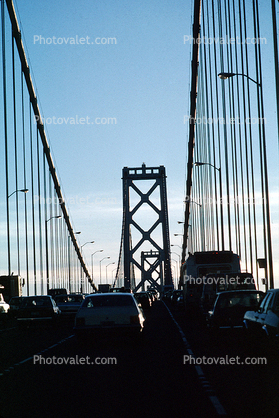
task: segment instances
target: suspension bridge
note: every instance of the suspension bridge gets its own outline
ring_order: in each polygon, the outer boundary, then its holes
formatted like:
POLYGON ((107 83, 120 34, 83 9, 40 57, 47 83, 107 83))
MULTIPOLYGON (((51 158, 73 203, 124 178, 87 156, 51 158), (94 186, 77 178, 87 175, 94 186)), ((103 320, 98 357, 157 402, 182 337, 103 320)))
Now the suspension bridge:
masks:
MULTIPOLYGON (((193 18, 190 107, 188 115, 184 117, 188 125, 187 155, 182 252, 181 264, 185 262, 188 252, 216 250, 230 250, 240 255, 243 270, 253 273, 257 280, 263 275, 268 278, 270 288, 274 287, 274 270, 273 247, 277 245, 272 236, 269 184, 271 174, 268 170, 265 100, 269 97, 264 85, 262 49, 263 45, 258 2, 254 0, 222 0, 207 2, 195 0, 193 18), (234 42, 222 41, 233 38, 234 42)), ((1 274, 23 276, 26 280, 27 294, 43 294, 53 287, 62 287, 72 291, 90 292, 97 289, 89 272, 76 236, 79 232, 75 231, 64 199, 49 145, 30 71, 15 10, 11 0, 1 0, 1 139, 0 148, 2 157, 1 172, 1 274)), ((135 168, 123 167, 123 220, 118 263, 114 285, 135 289, 144 288, 146 284, 159 289, 172 283, 170 241, 165 166, 148 167, 144 164, 135 168), (135 215, 145 204, 155 213, 155 222, 146 231, 135 219, 135 215), (147 192, 142 192, 136 183, 145 180, 154 182, 147 192), (160 205, 152 204, 152 194, 156 188, 160 193, 160 205), (130 204, 130 188, 140 199, 133 208, 130 204), (159 227, 161 236, 159 240, 151 238, 153 233, 159 227), (134 236, 135 231, 139 236, 138 241, 134 236)), ((279 127, 278 110, 279 93, 278 82, 277 5, 271 0, 273 32, 273 52, 271 72, 275 85, 277 122, 279 127)))

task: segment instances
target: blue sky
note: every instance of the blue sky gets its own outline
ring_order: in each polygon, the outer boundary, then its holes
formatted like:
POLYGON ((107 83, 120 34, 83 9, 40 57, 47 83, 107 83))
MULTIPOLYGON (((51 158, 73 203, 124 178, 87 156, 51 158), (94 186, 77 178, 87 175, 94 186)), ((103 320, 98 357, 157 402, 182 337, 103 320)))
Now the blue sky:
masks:
MULTIPOLYGON (((75 230, 83 233, 78 237, 81 245, 88 241, 94 240, 96 244, 84 246, 83 252, 89 266, 91 253, 100 249, 105 251, 94 256, 97 271, 99 259, 109 255, 109 262, 117 263, 121 233, 122 215, 122 167, 140 167, 144 161, 147 166, 166 166, 171 244, 181 245, 181 237, 174 237, 173 233, 182 233, 182 227, 176 222, 183 219, 183 208, 188 125, 183 123, 185 115, 189 113, 191 43, 183 43, 184 36, 192 33, 192 0, 157 1, 104 1, 74 0, 46 1, 16 0, 15 5, 24 38, 24 43, 44 118, 48 138, 64 194, 75 230), (95 43, 74 43, 72 38, 77 39, 85 38, 95 43), (109 38, 115 38, 109 45, 109 38), (96 44, 102 39, 103 44, 96 44), (55 43, 59 37, 60 44, 55 43)), ((268 152, 270 169, 273 173, 270 192, 278 194, 278 139, 273 135, 268 152)), ((272 119, 267 134, 276 132, 274 109, 274 80, 269 81, 267 76, 266 82, 270 104, 268 116, 272 119)), ((268 57, 267 66, 272 65, 270 23, 267 19, 261 35, 266 33, 270 42, 265 51, 268 57)), ((109 274, 117 266, 110 265, 109 274)), ((267 13, 267 9, 261 5, 263 13, 267 13)), ((174 252, 181 253, 177 246, 174 252)))

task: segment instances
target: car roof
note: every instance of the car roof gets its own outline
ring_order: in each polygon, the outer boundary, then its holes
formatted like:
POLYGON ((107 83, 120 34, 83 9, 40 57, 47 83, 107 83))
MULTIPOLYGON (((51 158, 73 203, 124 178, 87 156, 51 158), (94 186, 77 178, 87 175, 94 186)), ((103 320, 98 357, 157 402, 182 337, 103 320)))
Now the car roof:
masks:
POLYGON ((94 297, 99 296, 103 296, 108 295, 114 297, 122 295, 131 296, 132 296, 134 295, 128 292, 107 292, 105 293, 94 293, 87 295, 86 294, 86 298, 94 296, 94 297))
POLYGON ((216 294, 217 296, 222 295, 227 295, 239 293, 241 294, 246 293, 262 293, 262 294, 266 293, 259 290, 253 289, 237 289, 235 290, 225 291, 219 292, 216 294))

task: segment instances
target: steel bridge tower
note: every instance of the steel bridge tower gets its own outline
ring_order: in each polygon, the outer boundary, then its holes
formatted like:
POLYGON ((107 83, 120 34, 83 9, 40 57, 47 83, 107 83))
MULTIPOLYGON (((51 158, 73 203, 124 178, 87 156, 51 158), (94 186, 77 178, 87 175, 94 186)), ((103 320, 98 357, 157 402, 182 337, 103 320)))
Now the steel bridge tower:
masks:
POLYGON ((166 181, 165 166, 147 168, 144 163, 141 168, 133 168, 123 167, 123 239, 122 244, 124 263, 124 286, 137 291, 141 286, 144 290, 145 281, 160 292, 163 285, 169 285, 173 284, 171 270, 169 228, 167 202, 166 181), (156 214, 157 219, 151 227, 145 232, 133 217, 143 204, 147 204, 156 214), (135 184, 135 181, 154 180, 154 183, 147 193, 143 193, 135 184), (146 241, 153 246, 155 250, 141 252, 141 261, 135 260, 135 254, 146 241), (141 200, 131 210, 130 203, 130 192, 131 188, 135 191, 141 200), (151 236, 155 229, 161 226, 162 236, 162 244, 154 241, 151 236), (150 200, 151 194, 159 187, 160 205, 160 209, 150 200), (135 227, 141 236, 138 242, 133 246, 131 231, 131 226, 135 227), (136 287, 135 283, 134 270, 135 265, 141 272, 141 281, 136 287), (149 261, 150 257, 154 262, 149 261))

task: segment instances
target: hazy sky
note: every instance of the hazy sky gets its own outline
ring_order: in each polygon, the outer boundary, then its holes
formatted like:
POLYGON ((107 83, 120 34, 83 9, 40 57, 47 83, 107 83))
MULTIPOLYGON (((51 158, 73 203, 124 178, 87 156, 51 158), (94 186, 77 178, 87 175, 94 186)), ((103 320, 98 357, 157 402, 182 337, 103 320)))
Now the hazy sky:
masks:
MULTIPOLYGON (((47 1, 16 0, 15 4, 33 78, 35 82, 49 142, 74 228, 83 233, 78 237, 81 245, 88 241, 94 240, 96 244, 84 246, 83 252, 89 266, 91 252, 103 249, 104 253, 95 255, 96 270, 101 257, 110 256, 104 263, 117 262, 118 258, 122 221, 122 167, 140 167, 143 162, 148 166, 165 165, 167 174, 167 181, 171 243, 181 246, 181 237, 174 237, 173 233, 182 233, 182 228, 176 221, 183 220, 186 154, 188 127, 184 122, 184 115, 189 114, 189 95, 191 44, 183 42, 184 36, 192 33, 192 0, 116 1, 69 0, 47 1)), ((278 167, 278 148, 275 140, 270 151, 271 167, 278 167)), ((116 266, 110 265, 108 277, 116 266)), ((180 253, 180 248, 174 247, 175 252, 180 253)), ((278 170, 274 175, 278 180, 278 170)), ((179 256, 173 255, 177 261, 179 256)))

